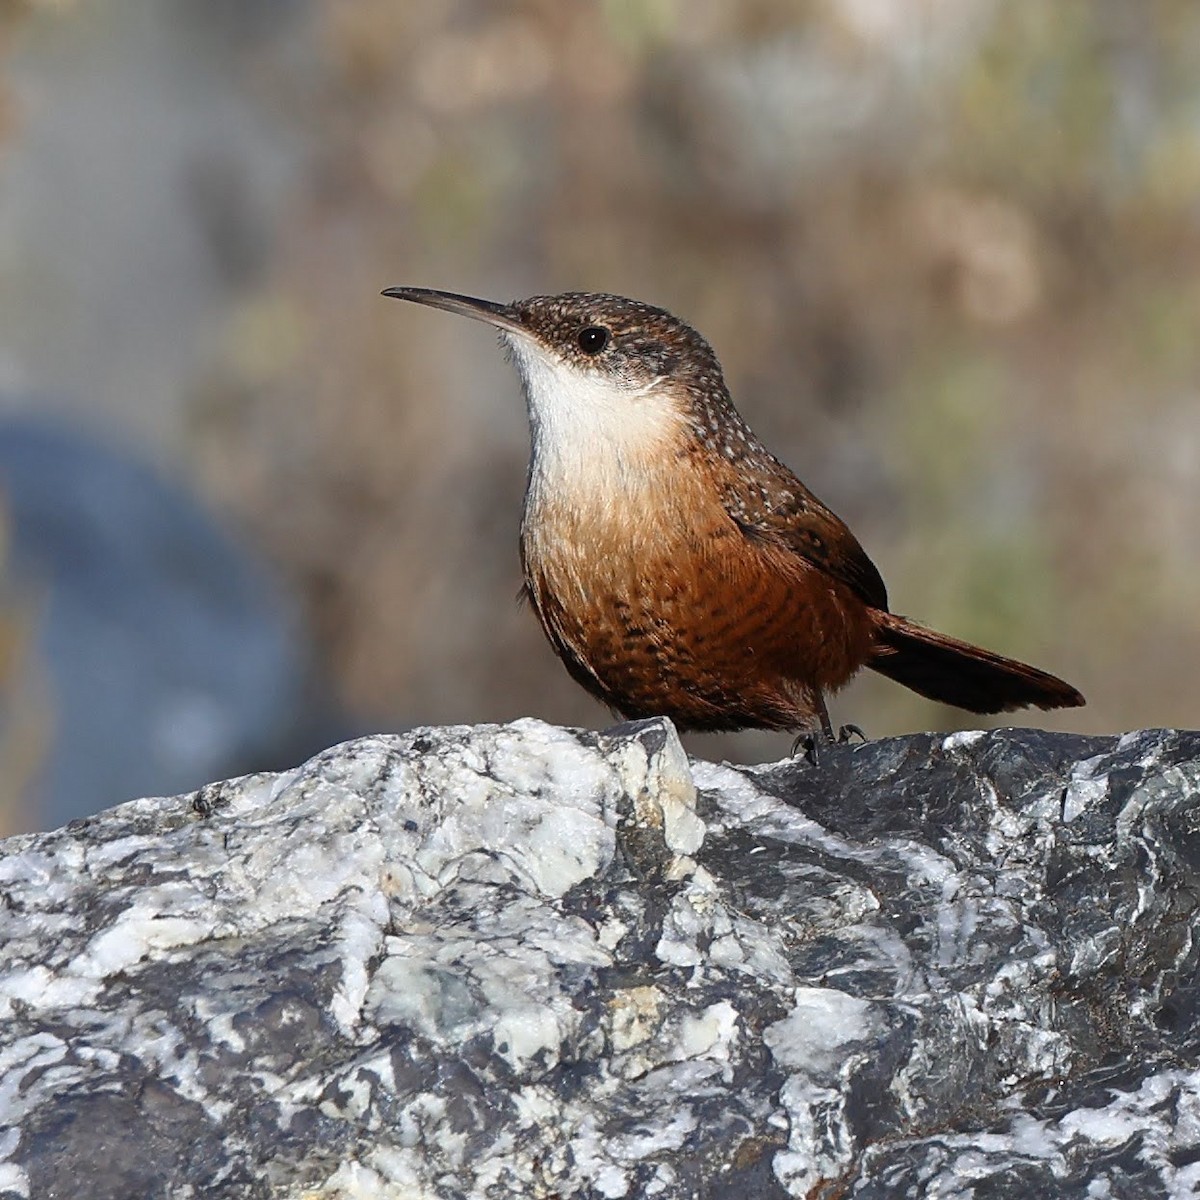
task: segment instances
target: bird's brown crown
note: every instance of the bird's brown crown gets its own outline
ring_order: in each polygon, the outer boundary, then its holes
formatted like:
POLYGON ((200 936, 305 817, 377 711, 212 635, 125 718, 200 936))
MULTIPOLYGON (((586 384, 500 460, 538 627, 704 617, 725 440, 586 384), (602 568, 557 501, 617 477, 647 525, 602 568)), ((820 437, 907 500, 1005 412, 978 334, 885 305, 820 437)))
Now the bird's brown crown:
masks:
POLYGON ((694 390, 724 392, 724 385, 720 365, 710 345, 697 331, 664 309, 612 294, 566 293, 532 297, 512 303, 510 310, 527 332, 574 366, 608 374, 631 386, 646 386, 656 380, 673 379, 694 390))

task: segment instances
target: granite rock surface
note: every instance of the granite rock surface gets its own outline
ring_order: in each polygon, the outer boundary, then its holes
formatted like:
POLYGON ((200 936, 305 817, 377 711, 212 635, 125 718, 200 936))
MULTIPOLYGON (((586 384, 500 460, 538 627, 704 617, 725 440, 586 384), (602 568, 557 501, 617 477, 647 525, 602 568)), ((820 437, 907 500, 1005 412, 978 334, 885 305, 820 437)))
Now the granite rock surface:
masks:
POLYGON ((0 842, 0 1196, 351 1198, 648 1197, 1170 1197, 1200 1194, 1200 992, 1196 980, 1200 850, 1200 734, 1159 731, 1091 738, 1026 731, 914 736, 826 750, 817 768, 801 760, 749 769, 688 761, 667 721, 642 722, 595 735, 523 720, 507 726, 430 729, 338 745, 291 772, 215 784, 189 796, 134 801, 57 831, 0 842))

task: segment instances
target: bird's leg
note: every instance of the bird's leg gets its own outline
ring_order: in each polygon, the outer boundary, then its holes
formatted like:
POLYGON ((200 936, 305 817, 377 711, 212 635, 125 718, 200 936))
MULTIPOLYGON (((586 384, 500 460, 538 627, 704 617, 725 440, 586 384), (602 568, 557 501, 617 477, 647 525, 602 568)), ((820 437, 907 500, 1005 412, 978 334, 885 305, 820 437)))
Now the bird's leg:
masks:
POLYGON ((813 688, 811 692, 816 712, 820 722, 821 730, 826 740, 831 742, 835 740, 834 734, 827 707, 822 694, 818 688, 813 688))
POLYGON ((840 726, 835 735, 824 699, 820 691, 814 688, 809 693, 814 715, 819 722, 819 728, 810 728, 796 738, 791 749, 791 757, 796 757, 802 752, 813 767, 819 764, 821 743, 845 745, 856 737, 865 743, 868 739, 860 726, 848 723, 840 726))
MULTIPOLYGON (((819 720, 819 728, 811 728, 800 734, 795 740, 791 749, 791 757, 797 757, 803 749, 804 755, 813 766, 819 765, 821 742, 833 743, 835 738, 825 701, 819 689, 813 688, 807 691, 813 708, 813 715, 819 720)), ((844 730, 839 732, 837 740, 845 740, 840 736, 844 730)))

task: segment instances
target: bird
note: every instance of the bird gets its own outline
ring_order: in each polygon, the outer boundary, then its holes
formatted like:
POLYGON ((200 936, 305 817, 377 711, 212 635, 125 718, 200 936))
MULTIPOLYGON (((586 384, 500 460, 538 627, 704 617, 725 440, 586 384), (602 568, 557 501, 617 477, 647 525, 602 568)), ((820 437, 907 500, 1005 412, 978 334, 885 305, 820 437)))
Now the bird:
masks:
MULTIPOLYGON (((816 751, 817 739, 836 740, 826 700, 865 666, 934 701, 979 714, 1084 705, 1080 691, 1051 673, 933 630, 891 611, 883 577, 846 524, 765 447, 733 405, 717 355, 699 332, 663 308, 612 294, 571 292, 502 303, 421 287, 390 287, 382 295, 472 318, 495 327, 521 379, 532 437, 520 531, 520 552, 525 592, 548 641, 574 680, 624 719, 668 716, 681 731, 787 730, 816 751)), ((859 728, 843 726, 841 740, 859 728)))

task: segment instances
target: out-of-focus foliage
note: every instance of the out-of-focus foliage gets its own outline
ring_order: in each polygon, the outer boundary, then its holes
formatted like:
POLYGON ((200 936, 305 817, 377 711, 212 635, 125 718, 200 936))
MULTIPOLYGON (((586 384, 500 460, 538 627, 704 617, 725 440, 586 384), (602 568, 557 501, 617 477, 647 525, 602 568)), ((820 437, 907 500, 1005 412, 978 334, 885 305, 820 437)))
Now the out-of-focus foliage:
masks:
POLYGON ((42 770, 51 739, 54 718, 48 683, 34 653, 35 631, 42 614, 41 597, 23 592, 10 580, 10 535, 7 512, 0 506, 0 837, 21 831, 25 821, 22 807, 38 773, 42 770))
MULTIPOLYGON (((515 539, 527 443, 517 384, 482 328, 378 298, 383 286, 418 283, 501 298, 566 289, 611 290, 665 305, 696 324, 718 350, 738 406, 763 437, 854 529, 886 577, 897 610, 1064 674, 1088 695, 1090 708, 1045 722, 1077 730, 1195 722, 1200 697, 1200 372, 1200 9, 1192 1, 994 0, 685 0, 404 4, 389 0, 322 0, 271 39, 255 4, 261 41, 241 61, 240 85, 282 127, 298 162, 261 267, 235 287, 203 364, 188 376, 190 454, 202 479, 296 582, 343 696, 362 711, 398 721, 475 721, 532 713, 567 723, 605 719, 566 677, 513 597, 519 582, 515 539)), ((835 709, 873 732, 975 723, 879 681, 863 681, 835 709)), ((763 752, 761 741, 720 742, 725 754, 763 752)))

